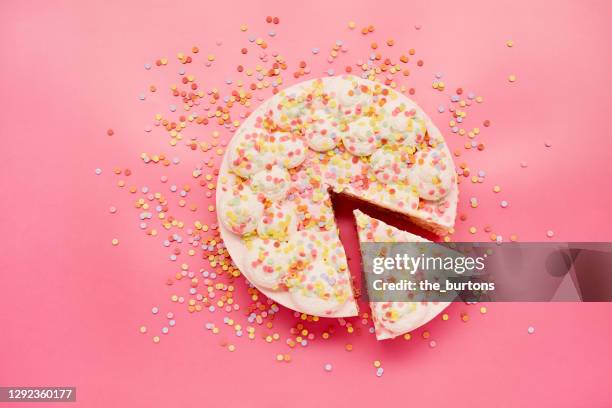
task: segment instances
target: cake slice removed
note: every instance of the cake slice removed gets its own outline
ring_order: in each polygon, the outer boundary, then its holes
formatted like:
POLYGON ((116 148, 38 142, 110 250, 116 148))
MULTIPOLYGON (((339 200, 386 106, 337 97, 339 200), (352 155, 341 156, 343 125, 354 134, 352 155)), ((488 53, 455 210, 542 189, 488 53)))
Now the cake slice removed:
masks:
MULTIPOLYGON (((375 333, 378 340, 390 339, 409 332, 429 322, 450 304, 446 302, 370 302, 372 317, 374 323, 375 333)), ((373 218, 358 210, 353 210, 360 244, 368 242, 404 242, 408 243, 421 242, 432 242, 423 238, 405 231, 400 230, 381 221, 373 218)))

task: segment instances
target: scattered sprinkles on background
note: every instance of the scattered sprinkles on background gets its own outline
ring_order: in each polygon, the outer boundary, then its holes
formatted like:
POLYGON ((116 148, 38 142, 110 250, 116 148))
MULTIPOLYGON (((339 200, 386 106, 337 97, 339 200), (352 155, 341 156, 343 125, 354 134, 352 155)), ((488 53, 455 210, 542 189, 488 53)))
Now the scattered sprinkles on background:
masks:
MULTIPOLYGON (((141 154, 141 176, 154 167, 163 170, 172 166, 181 166, 186 177, 180 180, 170 173, 154 176, 165 186, 160 189, 143 186, 131 181, 132 170, 118 167, 101 177, 117 177, 113 181, 122 192, 131 196, 136 217, 135 226, 147 238, 154 238, 168 255, 170 273, 165 283, 169 290, 168 303, 163 309, 180 308, 190 314, 201 314, 210 320, 203 325, 209 335, 224 337, 220 345, 229 352, 238 352, 239 341, 261 341, 270 344, 272 356, 279 362, 289 363, 294 360, 290 352, 326 342, 331 338, 353 339, 374 334, 371 317, 366 313, 356 318, 329 320, 281 309, 241 278, 220 237, 217 222, 187 221, 187 214, 208 218, 208 214, 216 212, 214 200, 220 161, 228 144, 221 136, 235 132, 253 109, 263 100, 290 84, 304 79, 349 73, 384 84, 412 97, 418 91, 411 79, 411 70, 424 69, 425 61, 417 56, 417 51, 391 38, 372 42, 375 25, 348 22, 346 30, 353 40, 366 41, 371 51, 368 55, 353 56, 345 42, 336 38, 327 44, 316 44, 303 51, 304 60, 296 62, 286 60, 275 46, 279 33, 276 28, 282 21, 279 17, 266 16, 267 31, 253 34, 246 23, 237 28, 244 34, 244 44, 235 51, 235 71, 215 86, 204 78, 217 59, 213 52, 194 46, 176 55, 176 60, 164 57, 142 64, 145 71, 164 70, 179 65, 178 76, 175 83, 166 88, 158 84, 145 84, 134 103, 149 104, 154 98, 163 108, 151 115, 151 122, 142 126, 148 138, 164 135, 173 154, 150 152, 141 154), (180 156, 191 152, 198 152, 202 159, 196 168, 184 168, 180 156), (279 313, 289 314, 294 321, 291 327, 275 327, 275 318, 279 313), (327 66, 321 70, 315 62, 322 59, 327 66)), ((501 186, 489 182, 486 171, 472 168, 468 162, 469 155, 486 151, 487 133, 492 126, 490 119, 478 120, 482 127, 466 125, 470 111, 484 102, 484 97, 469 89, 454 87, 444 81, 442 73, 436 73, 429 89, 445 100, 437 108, 439 115, 448 115, 446 138, 451 141, 461 138, 460 148, 453 150, 459 183, 484 184, 496 194, 502 191, 501 186)), ((174 312, 161 313, 159 306, 150 309, 155 319, 164 319, 157 325, 140 325, 138 331, 156 343, 161 341, 160 333, 168 336, 177 323, 174 312)), ((480 228, 465 223, 479 204, 479 198, 473 195, 459 210, 456 227, 473 234, 479 234, 480 228)), ((427 330, 419 329, 417 334, 406 333, 401 337, 406 341, 419 337, 432 349, 439 345, 427 330)), ((465 323, 471 318, 463 306, 460 311, 440 314, 441 321, 459 320, 465 323)), ((481 229, 496 241, 503 237, 488 226, 481 229)), ((374 360, 375 375, 380 378, 384 372, 380 360, 374 360)), ((354 340, 345 341, 339 346, 348 352, 353 350, 354 340)), ((513 84, 517 82, 516 74, 508 74, 507 81, 513 84)), ((324 372, 333 371, 332 363, 324 363, 324 372)), ((115 131, 109 127, 105 132, 107 136, 115 136, 115 131)), ((111 238, 111 246, 119 246, 119 238, 111 238)), ((498 201, 502 208, 510 207, 507 200, 498 201)), ((116 214, 119 207, 109 206, 109 213, 116 214)), ((94 170, 96 176, 102 176, 103 170, 99 167, 94 170)), ((514 40, 507 40, 506 47, 514 48, 514 40)), ((478 309, 483 316, 489 311, 483 306, 478 309)), ((510 234, 510 241, 518 241, 517 234, 510 234)), ((223 47, 223 41, 217 39, 214 46, 223 47)), ((545 235, 551 239, 555 232, 548 230, 545 235)), ((527 168, 527 161, 520 161, 520 168, 527 168)), ((536 328, 529 326, 527 332, 532 335, 536 328)), ((452 241, 453 230, 444 240, 452 241)), ((547 140, 544 146, 551 147, 553 143, 547 140)))

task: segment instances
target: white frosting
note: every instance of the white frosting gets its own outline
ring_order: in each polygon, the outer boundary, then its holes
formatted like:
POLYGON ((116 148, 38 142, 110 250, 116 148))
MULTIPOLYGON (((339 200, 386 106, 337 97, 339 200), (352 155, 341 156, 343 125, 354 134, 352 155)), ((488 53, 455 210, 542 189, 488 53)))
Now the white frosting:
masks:
POLYGON ((272 201, 283 200, 290 185, 290 175, 286 169, 277 165, 271 165, 252 176, 252 188, 256 193, 260 193, 267 199, 272 201))
POLYGON ((275 133, 272 137, 275 143, 274 151, 276 152, 278 162, 288 169, 296 167, 300 165, 305 160, 307 152, 307 146, 302 136, 296 134, 286 133, 275 133))
POLYGON ((394 333, 403 333, 411 330, 416 327, 420 326, 426 315, 421 308, 425 307, 421 303, 415 302, 371 302, 372 313, 376 316, 377 321, 386 329, 394 333))
POLYGON ((308 266, 302 273, 305 277, 299 276, 300 283, 294 283, 290 290, 291 298, 298 308, 304 310, 308 310, 315 315, 324 316, 328 315, 332 313, 342 306, 349 296, 352 297, 351 293, 340 294, 336 293, 339 287, 335 286, 337 279, 337 271, 332 265, 319 261, 315 261, 308 266), (317 275, 323 277, 323 279, 308 279, 317 275))
POLYGON ((297 225, 298 221, 294 204, 290 202, 274 203, 269 207, 264 209, 263 214, 258 223, 257 228, 257 233, 259 237, 267 239, 272 239, 285 242, 297 232, 297 225))
POLYGON ((363 106, 369 104, 371 100, 371 96, 367 92, 363 92, 359 87, 359 83, 350 79, 339 79, 330 84, 329 88, 330 92, 334 94, 339 104, 341 110, 349 108, 353 108, 357 105, 363 106))
POLYGON ((341 137, 345 147, 352 154, 358 156, 367 156, 372 154, 376 150, 378 146, 376 131, 372 126, 370 119, 366 117, 362 117, 349 124, 348 130, 342 133, 341 137))
POLYGON ((422 141, 427 129, 424 120, 417 115, 414 110, 409 108, 405 103, 395 103, 385 107, 386 114, 384 121, 387 129, 391 134, 387 137, 392 144, 402 144, 410 146, 416 146, 418 142, 422 141))
POLYGON ((412 163, 410 161, 410 156, 407 151, 402 151, 382 148, 375 151, 370 158, 370 163, 378 181, 385 184, 392 183, 404 182, 408 180, 412 163))
POLYGON ((444 152, 437 150, 429 150, 425 151, 420 151, 416 153, 414 166, 415 180, 417 183, 417 189, 420 197, 429 200, 438 200, 447 195, 455 183, 455 170, 452 165, 452 161, 449 161, 444 152))
POLYGON ((245 235, 255 231, 258 222, 263 212, 263 204, 257 200, 256 195, 251 191, 249 187, 243 185, 241 189, 236 187, 232 196, 221 202, 220 215, 220 219, 226 227, 236 234, 241 235, 245 235))
POLYGON ((229 150, 231 168, 233 172, 244 178, 247 178, 263 169, 266 165, 274 163, 276 159, 270 148, 268 135, 260 131, 250 132, 246 131, 236 135, 239 141, 235 147, 229 150))
POLYGON ((256 285, 272 290, 278 290, 281 283, 288 269, 290 257, 286 248, 287 245, 271 239, 254 238, 249 244, 245 257, 245 264, 249 266, 249 279, 256 285))
POLYGON ((317 115, 307 127, 305 133, 306 142, 309 148, 318 152, 325 152, 334 149, 337 145, 340 139, 340 133, 337 122, 326 119, 324 115, 317 115))

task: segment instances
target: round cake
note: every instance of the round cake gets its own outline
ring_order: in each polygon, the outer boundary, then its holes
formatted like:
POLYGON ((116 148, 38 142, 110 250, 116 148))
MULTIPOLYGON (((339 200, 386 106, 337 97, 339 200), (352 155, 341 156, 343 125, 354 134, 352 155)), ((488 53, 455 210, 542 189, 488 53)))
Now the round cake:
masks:
POLYGON ((325 317, 345 317, 358 315, 358 311, 344 249, 340 241, 330 197, 333 192, 368 202, 387 210, 404 215, 419 226, 442 235, 454 226, 458 196, 456 172, 449 149, 439 131, 427 115, 410 99, 389 87, 353 76, 344 76, 309 80, 280 91, 255 110, 240 127, 229 144, 220 169, 217 191, 217 204, 221 235, 235 264, 252 284, 274 301, 298 312, 325 317))

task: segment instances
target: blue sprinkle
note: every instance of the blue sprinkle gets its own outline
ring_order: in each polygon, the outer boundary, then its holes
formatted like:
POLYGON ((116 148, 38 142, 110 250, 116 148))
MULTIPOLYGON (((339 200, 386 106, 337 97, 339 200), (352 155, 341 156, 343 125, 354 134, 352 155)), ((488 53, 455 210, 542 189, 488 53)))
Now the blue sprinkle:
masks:
POLYGON ((170 105, 169 108, 170 111, 175 112, 177 108, 176 107, 175 105, 170 105))
POLYGON ((315 55, 319 53, 319 48, 315 48, 317 47, 313 48, 311 49, 313 50, 311 50, 314 55, 315 53, 315 55))
POLYGON ((445 112, 445 107, 442 105, 441 104, 438 108, 438 112, 441 113, 445 112))
POLYGON ((139 99, 141 100, 145 100, 146 98, 145 94, 144 93, 140 93, 142 94, 139 94, 139 99))
POLYGON ((145 62, 144 67, 146 70, 150 70, 152 66, 150 65, 152 64, 146 63, 145 62))

